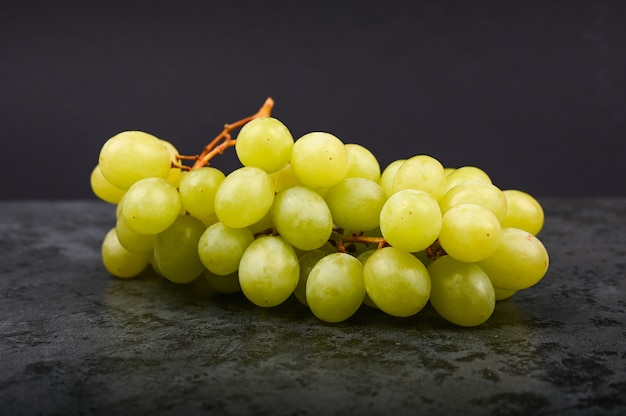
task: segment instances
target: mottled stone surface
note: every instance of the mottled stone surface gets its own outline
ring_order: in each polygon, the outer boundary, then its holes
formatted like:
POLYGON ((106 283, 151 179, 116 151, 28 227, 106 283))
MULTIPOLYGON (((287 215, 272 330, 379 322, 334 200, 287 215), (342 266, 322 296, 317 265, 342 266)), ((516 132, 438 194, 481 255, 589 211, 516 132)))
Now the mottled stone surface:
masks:
POLYGON ((294 299, 269 310, 254 306, 239 295, 208 298, 197 285, 176 286, 149 274, 129 281, 110 277, 100 263, 99 250, 102 236, 113 225, 114 207, 99 202, 0 202, 0 415, 71 414, 264 414, 268 415, 471 414, 617 415, 626 413, 626 200, 542 200, 548 219, 540 237, 551 254, 550 271, 539 284, 499 303, 491 320, 478 328, 463 329, 444 322, 430 307, 411 318, 393 318, 365 306, 349 321, 334 325, 322 323, 294 299))

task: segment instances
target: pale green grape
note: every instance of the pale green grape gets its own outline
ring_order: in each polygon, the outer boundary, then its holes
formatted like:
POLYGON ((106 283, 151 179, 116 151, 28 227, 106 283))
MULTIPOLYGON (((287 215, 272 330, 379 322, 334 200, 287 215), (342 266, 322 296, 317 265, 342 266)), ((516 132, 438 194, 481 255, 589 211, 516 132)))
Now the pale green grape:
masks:
POLYGON ((177 188, 185 172, 180 168, 175 165, 179 163, 178 157, 179 153, 175 146, 171 142, 161 139, 162 144, 164 144, 168 151, 170 156, 171 166, 168 176, 164 179, 177 188))
POLYGON ((122 214, 128 226, 137 232, 143 234, 157 234, 168 228, 176 219, 180 213, 182 205, 178 191, 164 179, 156 178, 146 178, 135 183, 125 194, 122 207, 122 214))
POLYGON ((197 250, 201 260, 205 267, 211 272, 218 275, 226 275, 234 273, 238 270, 240 260, 247 247, 254 241, 254 237, 251 231, 247 228, 235 228, 229 227, 222 222, 217 222, 206 229, 200 238, 197 250))
POLYGON ((150 260, 150 252, 138 253, 130 252, 121 245, 117 237, 115 227, 108 231, 103 240, 101 247, 101 256, 105 269, 111 274, 117 277, 124 278, 128 278, 136 276, 146 269, 150 260))
POLYGON ((237 137, 237 141, 235 147, 238 158, 244 166, 252 166, 260 168, 269 173, 275 172, 281 169, 289 162, 294 141, 290 132, 286 126, 280 121, 271 117, 262 117, 253 120, 245 124, 241 129, 237 137))
POLYGON ((99 157, 99 164, 103 175, 113 185, 124 190, 129 189, 131 185, 142 179, 152 177, 167 178, 170 172, 171 164, 170 152, 161 140, 147 133, 139 131, 125 131, 114 136, 106 141, 101 149, 99 157))
POLYGON ((345 148, 348 156, 348 171, 345 177, 357 177, 369 179, 377 183, 380 181, 381 173, 379 162, 375 156, 370 150, 359 144, 345 144, 345 148))
POLYGON ((242 257, 239 267, 239 281, 243 292, 247 299, 258 306, 265 307, 277 306, 289 298, 298 284, 299 276, 299 264, 297 256, 291 245, 278 236, 261 236, 249 245, 242 257))
POLYGON ((275 185, 275 189, 277 193, 292 186, 302 186, 302 182, 296 176, 290 163, 278 171, 273 173, 270 175, 274 181, 275 185))
POLYGON ((393 246, 408 252, 417 252, 423 250, 432 244, 437 238, 440 232, 442 224, 442 217, 438 203, 431 195, 423 191, 413 190, 402 190, 392 195, 384 204, 380 214, 380 230, 385 240, 393 246))
POLYGON ((249 226, 244 228, 248 229, 254 234, 267 234, 275 228, 272 222, 271 217, 271 208, 262 219, 249 226))
POLYGON ((382 187, 377 183, 369 179, 358 177, 351 177, 345 179, 327 190, 326 194, 324 198, 330 210, 334 223, 348 231, 369 231, 378 227, 380 219, 380 213, 383 206, 386 201, 386 196, 382 187))
POLYGON ((459 326, 470 327, 480 325, 489 319, 495 309, 495 294, 493 286, 487 274, 476 263, 465 263, 444 255, 431 263, 428 267, 431 283, 430 303, 441 317, 459 326))
POLYGON ((330 251, 323 249, 315 249, 317 250, 307 251, 299 257, 299 269, 300 271, 299 280, 294 292, 295 297, 304 305, 308 305, 306 298, 306 286, 310 272, 317 263, 317 262, 330 253, 330 251))
POLYGON ((185 174, 180 181, 179 188, 179 192, 184 209, 191 215, 199 219, 205 223, 215 214, 215 196, 220 185, 226 177, 220 170, 212 167, 201 167, 193 170, 185 174))
POLYGON ((549 265, 549 255, 543 243, 535 236, 527 231, 515 228, 503 228, 501 234, 501 243, 493 255, 478 262, 481 267, 488 275, 494 286, 504 290, 520 290, 528 288, 539 282, 546 275, 549 265))
POLYGON ((487 174, 486 172, 479 168, 474 166, 463 166, 453 170, 446 175, 446 191, 451 189, 461 183, 469 181, 478 181, 487 183, 491 184, 492 182, 491 178, 487 174))
MULTIPOLYGON (((364 251, 363 251, 359 254, 357 258, 361 263, 364 266, 367 260, 373 253, 377 251, 377 249, 368 249, 364 251)), ((369 307, 373 308, 378 309, 378 308, 371 299, 368 294, 366 289, 366 291, 365 296, 363 300, 363 304, 369 307)))
POLYGON ((188 283, 196 279, 203 272, 204 268, 198 254, 198 244, 201 236, 205 229, 204 224, 199 220, 193 217, 186 215, 180 215, 171 226, 156 236, 154 251, 154 259, 161 274, 167 279, 175 283, 188 283))
POLYGON ((495 298, 497 302, 498 301, 507 299, 511 297, 516 293, 517 293, 517 290, 509 290, 501 289, 494 287, 495 298))
POLYGON ((215 274, 206 269, 203 272, 203 276, 207 281, 212 288, 219 293, 226 294, 230 294, 237 293, 241 292, 241 288, 237 272, 226 275, 221 275, 215 274))
POLYGON ((439 243, 445 252, 456 259, 465 262, 476 262, 492 255, 496 250, 500 243, 501 226, 494 214, 486 207, 474 204, 460 204, 447 211, 443 218, 439 239, 439 243))
POLYGON ((456 168, 452 167, 444 167, 444 172, 447 178, 449 174, 454 173, 452 172, 456 171, 456 168))
POLYGON ((332 253, 319 260, 309 273, 306 285, 306 298, 308 306, 316 317, 325 322, 334 323, 343 321, 351 317, 359 308, 365 298, 365 287, 363 281, 363 266, 358 259, 346 253, 332 253))
POLYGON ((129 227, 123 215, 117 217, 115 229, 120 244, 129 251, 138 253, 145 252, 149 252, 153 249, 155 240, 155 234, 140 234, 129 227))
POLYGON ((431 286, 429 274, 423 263, 410 253, 394 247, 385 247, 371 254, 366 261, 363 268, 363 275, 366 291, 373 303, 381 310, 392 316, 403 317, 411 316, 422 310, 427 303, 429 298, 431 286))
POLYGON ((333 219, 330 211, 324 199, 317 192, 305 187, 296 186, 285 189, 277 194, 271 210, 271 219, 278 233, 289 243, 302 250, 313 250, 319 248, 327 242, 333 230, 333 219))
POLYGON ((396 174, 398 170, 407 159, 400 159, 392 162, 384 169, 381 175, 380 183, 387 196, 390 197, 394 193, 393 188, 393 184, 396 174))
POLYGON ((90 183, 92 190, 97 197, 106 202, 114 204, 119 203, 126 191, 116 187, 107 180, 102 174, 99 165, 96 165, 92 171, 90 178, 90 183))
POLYGON ((349 167, 347 151, 344 144, 341 140, 329 133, 321 132, 312 132, 300 137, 294 144, 291 154, 291 165, 298 179, 306 186, 312 188, 328 188, 338 183, 346 177, 349 167))
POLYGON ((220 185, 215 196, 215 211, 218 218, 231 228, 241 228, 249 226, 261 220, 269 211, 273 203, 275 192, 274 183, 270 176, 262 169, 250 166, 237 169, 229 174, 220 185))
POLYGON ((439 161, 432 157, 427 155, 417 155, 406 160, 398 169, 394 177, 392 188, 392 194, 401 190, 410 189, 423 191, 428 193, 437 200, 446 192, 446 177, 443 166, 439 161))
POLYGON ((491 210, 500 222, 505 218, 507 211, 507 199, 503 191, 494 185, 485 182, 477 181, 468 181, 459 184, 447 191, 442 198, 438 201, 443 215, 453 207, 465 203, 481 205, 491 210))
POLYGON ((525 192, 518 190, 504 190, 503 192, 508 202, 508 209, 505 218, 501 221, 501 225, 505 227, 518 228, 524 230, 536 236, 542 229, 544 222, 544 212, 542 207, 538 201, 532 196, 525 192))

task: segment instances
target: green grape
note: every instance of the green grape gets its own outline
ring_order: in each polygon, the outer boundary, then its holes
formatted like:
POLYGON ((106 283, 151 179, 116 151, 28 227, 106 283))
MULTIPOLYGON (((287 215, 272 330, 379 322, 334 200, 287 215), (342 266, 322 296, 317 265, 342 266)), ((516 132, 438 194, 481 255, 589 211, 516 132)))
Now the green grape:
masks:
POLYGON ((456 171, 456 168, 452 167, 444 167, 444 172, 447 178, 449 174, 454 173, 452 172, 456 171))
POLYGON ((302 186, 302 182, 296 176, 290 163, 278 171, 273 173, 270 175, 274 181, 276 193, 293 186, 302 186))
POLYGON ((125 131, 114 136, 105 142, 100 152, 99 159, 99 164, 103 175, 110 183, 119 188, 125 190, 129 189, 131 185, 140 180, 146 178, 155 177, 164 179, 169 176, 171 165, 171 159, 170 152, 161 140, 147 133, 139 131, 125 131))
POLYGON ((347 151, 343 142, 339 139, 331 134, 323 132, 313 132, 300 137, 294 144, 291 155, 291 165, 298 179, 306 186, 312 188, 328 188, 338 183, 345 178, 349 167, 347 151))
POLYGON ((168 228, 176 219, 181 211, 181 202, 179 194, 176 189, 164 179, 156 178, 146 178, 135 183, 126 193, 124 197, 122 209, 122 214, 128 226, 137 232, 143 234, 157 234, 168 228))
POLYGON ((123 196, 125 191, 112 185, 102 174, 99 165, 96 165, 92 171, 90 178, 90 183, 92 190, 97 197, 106 202, 114 204, 119 203, 123 196))
POLYGON ((262 219, 251 225, 245 228, 250 230, 253 234, 266 234, 270 233, 275 228, 272 222, 271 217, 271 208, 262 219))
POLYGON ((299 277, 299 264, 297 256, 291 245, 278 236, 261 236, 249 245, 242 257, 239 267, 239 281, 243 292, 247 299, 257 306, 266 307, 278 306, 290 297, 298 283, 299 277))
POLYGON ((330 253, 330 251, 323 249, 315 249, 317 250, 308 251, 299 257, 299 280, 294 292, 295 297, 304 305, 308 305, 306 298, 306 286, 309 274, 312 269, 317 263, 317 262, 330 253))
POLYGON ((400 159, 392 162, 384 169, 381 175, 380 183, 388 198, 394 193, 393 188, 393 184, 396 174, 398 170, 407 159, 400 159))
POLYGON ((490 280, 486 273, 476 263, 467 263, 459 261, 449 256, 444 255, 431 263, 428 268, 431 281, 430 303, 440 316, 448 321, 460 326, 469 327, 480 325, 489 319, 495 309, 495 292, 490 280))
POLYGON ((380 213, 383 206, 386 201, 386 196, 382 187, 377 183, 369 179, 358 177, 351 177, 345 179, 327 190, 326 194, 324 198, 330 210, 334 223, 338 226, 350 231, 369 231, 379 227, 380 213))
POLYGON ((504 300, 509 298, 513 296, 518 291, 514 290, 509 290, 501 289, 494 287, 495 299, 497 301, 504 300))
POLYGON ((348 156, 348 171, 345 177, 357 177, 369 179, 377 183, 380 181, 381 173, 379 162, 372 152, 363 146, 356 144, 345 144, 345 148, 348 156))
POLYGON ((385 247, 371 254, 364 264, 363 275, 366 291, 373 303, 381 310, 390 315, 400 317, 408 317, 416 314, 428 303, 431 287, 430 278, 427 270, 423 263, 411 254, 394 247, 385 247))
POLYGON ((250 166, 237 169, 229 174, 220 185, 215 196, 215 212, 220 221, 233 228, 241 228, 249 226, 261 220, 271 208, 274 199, 275 191, 273 180, 265 171, 259 168, 250 166))
POLYGON ((215 274, 206 269, 203 272, 203 276, 209 284, 216 292, 224 294, 232 294, 241 292, 241 288, 237 272, 226 275, 221 275, 215 274))
MULTIPOLYGON (((377 249, 368 249, 364 251, 363 251, 359 254, 357 258, 361 263, 364 266, 367 260, 373 253, 377 251, 377 249)), ((369 307, 376 309, 379 309, 376 305, 371 299, 366 290, 366 292, 363 300, 363 304, 369 307)))
POLYGON ((124 278, 128 278, 136 276, 146 269, 150 260, 150 252, 138 253, 130 252, 121 245, 117 237, 115 227, 108 231, 103 240, 101 247, 101 256, 105 269, 111 274, 117 277, 124 278))
POLYGON ((487 274, 495 287, 504 290, 521 290, 531 287, 540 281, 547 272, 549 265, 549 255, 543 243, 535 236, 527 231, 515 228, 503 228, 501 234, 501 243, 493 255, 478 262, 480 266, 487 274))
POLYGON ((238 158, 244 166, 253 166, 264 170, 269 173, 275 172, 281 169, 289 162, 294 141, 290 132, 286 126, 280 121, 271 117, 262 117, 253 120, 245 124, 241 129, 237 137, 237 141, 235 147, 238 158))
POLYGON ((179 164, 179 158, 178 160, 179 153, 174 145, 168 141, 161 139, 162 144, 164 144, 168 151, 170 156, 171 166, 168 176, 164 179, 175 187, 178 187, 184 173, 182 169, 176 166, 179 164))
POLYGON ((543 228, 544 220, 544 212, 542 207, 536 199, 527 193, 519 190, 505 190, 503 191, 508 203, 508 209, 506 215, 501 222, 502 227, 518 228, 526 231, 536 236, 543 228))
POLYGON ((365 298, 365 287, 363 281, 363 266, 358 259, 346 253, 332 253, 319 260, 309 273, 306 285, 306 298, 308 306, 316 317, 325 322, 334 323, 343 321, 351 317, 359 308, 365 298))
POLYGON ((115 229, 120 244, 129 251, 138 253, 145 252, 149 252, 153 249, 155 240, 155 234, 140 234, 129 227, 123 215, 117 217, 115 229))
POLYGON ((439 243, 445 252, 456 259, 465 262, 476 262, 492 255, 496 250, 500 243, 501 226, 494 214, 486 207, 474 204, 461 204, 452 208, 444 214, 439 239, 439 243))
POLYGON ((167 279, 175 283, 188 283, 196 279, 203 272, 204 268, 198 254, 198 246, 200 238, 203 233, 205 228, 203 223, 199 220, 193 217, 186 215, 180 215, 171 226, 156 236, 154 251, 154 259, 161 274, 167 279))
POLYGON ((218 275, 226 275, 234 273, 238 270, 240 260, 247 247, 254 241, 254 237, 251 231, 247 228, 233 228, 229 227, 222 222, 218 222, 206 228, 201 237, 197 249, 200 259, 206 268, 211 272, 218 275))
POLYGON ((384 204, 380 214, 380 230, 385 240, 393 246, 408 252, 416 252, 426 249, 436 240, 440 232, 442 224, 442 216, 437 201, 429 194, 423 191, 413 190, 402 190, 392 195, 384 204))
POLYGON ((278 233, 289 243, 302 250, 313 250, 319 248, 327 242, 332 232, 333 226, 333 219, 330 211, 322 196, 307 187, 295 186, 286 189, 277 194, 271 210, 271 219, 278 233))
POLYGON ((445 193, 446 187, 446 178, 442 164, 433 157, 426 155, 417 155, 406 160, 398 169, 394 177, 392 188, 392 192, 395 193, 401 190, 410 189, 423 191, 428 193, 437 200, 445 193))
POLYGON ((478 181, 487 183, 491 184, 492 182, 491 178, 481 169, 477 167, 471 166, 463 166, 455 169, 446 175, 446 192, 461 183, 469 181, 478 181))
POLYGON ((507 212, 507 199, 502 191, 497 187, 489 183, 478 181, 467 181, 456 186, 447 191, 442 198, 438 201, 443 215, 453 207, 462 204, 474 204, 481 205, 491 210, 499 221, 503 220, 507 212))
POLYGON ((181 178, 179 186, 179 192, 184 209, 191 215, 199 219, 205 223, 215 214, 215 196, 220 185, 226 177, 219 169, 211 167, 201 167, 193 170, 187 173, 181 178))

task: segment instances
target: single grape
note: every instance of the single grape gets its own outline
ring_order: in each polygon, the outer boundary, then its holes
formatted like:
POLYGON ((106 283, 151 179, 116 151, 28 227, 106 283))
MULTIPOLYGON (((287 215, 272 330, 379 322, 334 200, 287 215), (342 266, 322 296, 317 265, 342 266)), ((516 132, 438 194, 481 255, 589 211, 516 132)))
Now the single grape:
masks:
POLYGON ((122 214, 129 227, 141 234, 157 234, 168 228, 176 219, 181 212, 181 202, 179 194, 176 189, 164 179, 156 178, 146 178, 135 183, 127 192, 124 197, 122 209, 122 214))
POLYGON ((466 181, 452 188, 446 192, 442 198, 438 201, 442 212, 444 216, 447 211, 455 206, 462 204, 474 204, 481 205, 491 210, 500 222, 505 218, 507 211, 507 199, 503 191, 494 185, 480 181, 466 181))
POLYGON ((387 196, 390 197, 394 193, 393 188, 393 184, 396 174, 398 170, 407 159, 399 159, 390 163, 383 171, 380 179, 380 183, 387 196))
POLYGON ((306 286, 306 298, 308 306, 316 317, 325 322, 334 323, 343 321, 351 317, 359 308, 365 298, 365 287, 363 281, 363 266, 358 259, 346 253, 332 253, 319 260, 309 274, 306 286))
POLYGON ((479 168, 474 166, 463 166, 453 170, 446 175, 446 192, 461 183, 469 181, 478 181, 491 184, 492 182, 491 178, 487 174, 486 172, 479 168))
POLYGON ((357 177, 369 179, 377 183, 380 181, 381 173, 379 162, 375 156, 370 150, 359 144, 345 144, 345 148, 348 156, 348 171, 345 177, 357 177))
POLYGON ((467 327, 478 326, 489 319, 495 309, 495 294, 493 286, 488 276, 478 265, 459 261, 449 256, 444 255, 431 263, 428 268, 431 281, 430 303, 440 316, 457 325, 467 327))
POLYGON ((179 158, 178 160, 179 153, 175 146, 171 142, 161 139, 161 143, 166 147, 169 153, 170 157, 171 167, 168 176, 164 179, 175 187, 178 187, 181 180, 185 173, 181 168, 177 167, 179 163, 179 158))
POLYGON ((542 206, 534 197, 527 193, 519 190, 505 190, 503 191, 508 203, 508 208, 506 216, 501 222, 502 227, 518 228, 527 231, 533 235, 537 235, 543 227, 544 221, 544 212, 542 206))
POLYGON ((109 182, 102 174, 99 165, 96 165, 92 171, 90 178, 90 182, 91 188, 95 195, 102 200, 109 203, 116 204, 120 202, 125 192, 125 190, 118 188, 109 182))
POLYGON ((120 244, 129 251, 138 253, 149 252, 153 249, 155 241, 155 234, 140 234, 129 227, 123 215, 117 217, 115 229, 120 244))
POLYGON ((509 290, 501 289, 494 287, 495 298, 497 302, 498 301, 507 299, 513 296, 518 291, 514 290, 509 290))
POLYGON ((321 132, 312 132, 300 137, 294 144, 291 154, 291 165, 298 179, 306 186, 312 188, 328 188, 338 183, 346 177, 349 168, 347 151, 343 142, 332 134, 321 132))
POLYGON ((445 193, 446 187, 446 178, 442 164, 433 157, 426 155, 417 155, 406 160, 398 169, 394 177, 392 188, 392 194, 401 190, 410 189, 423 191, 428 193, 437 200, 445 193))
POLYGON ((237 272, 226 275, 221 275, 215 274, 206 269, 205 269, 202 276, 204 277, 209 284, 216 292, 224 294, 232 294, 241 292, 241 288, 237 272))
POLYGON ((315 249, 317 250, 307 251, 299 257, 299 266, 300 274, 298 283, 294 291, 295 296, 302 304, 307 305, 306 296, 306 284, 308 280, 309 273, 319 260, 332 252, 324 249, 315 249))
POLYGON ((191 215, 199 219, 206 224, 215 213, 215 197, 218 189, 226 176, 218 169, 211 167, 201 167, 193 170, 187 173, 181 178, 179 186, 179 192, 184 209, 191 215))
POLYGON ((228 275, 234 273, 238 270, 240 260, 248 246, 254 241, 254 237, 251 231, 247 228, 235 228, 229 227, 222 222, 218 222, 206 228, 201 237, 197 249, 200 259, 206 268, 211 272, 218 275, 228 275))
POLYGON ((108 231, 103 240, 101 247, 101 256, 105 269, 111 274, 117 277, 124 278, 130 278, 138 275, 145 270, 149 263, 150 259, 150 252, 137 253, 129 251, 122 246, 118 240, 115 228, 113 228, 108 231))
POLYGON ((241 129, 237 137, 237 141, 235 147, 238 158, 244 166, 253 166, 264 170, 269 173, 275 172, 281 169, 289 162, 294 141, 290 132, 286 126, 280 121, 271 117, 262 117, 253 120, 245 124, 241 129))
POLYGON ((350 231, 369 231, 379 227, 380 213, 383 206, 386 201, 386 196, 382 187, 377 183, 369 179, 358 177, 345 178, 345 179, 332 187, 328 189, 324 198, 330 210, 334 223, 338 226, 350 231))
POLYGON ((275 189, 277 193, 292 186, 303 186, 302 182, 296 176, 290 163, 289 163, 278 171, 273 173, 270 175, 274 181, 275 189))

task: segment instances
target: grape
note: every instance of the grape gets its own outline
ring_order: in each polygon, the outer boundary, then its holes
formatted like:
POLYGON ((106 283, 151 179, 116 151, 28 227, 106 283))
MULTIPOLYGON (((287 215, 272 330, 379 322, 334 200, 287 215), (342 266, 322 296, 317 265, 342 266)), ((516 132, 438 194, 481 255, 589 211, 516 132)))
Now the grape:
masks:
POLYGON ((374 304, 381 310, 393 316, 406 317, 416 314, 428 303, 431 287, 430 278, 427 270, 423 263, 411 254, 394 247, 385 247, 371 254, 366 261, 363 268, 363 278, 367 293, 374 304))
POLYGON ((176 219, 180 213, 182 204, 178 193, 176 189, 164 179, 156 178, 146 178, 135 183, 127 192, 124 197, 122 209, 122 214, 128 226, 137 232, 143 234, 157 234, 163 231, 171 225, 176 219))
POLYGON ((175 283, 188 283, 196 279, 203 272, 204 267, 199 257, 197 248, 201 236, 204 231, 204 224, 199 220, 193 217, 186 215, 180 215, 171 226, 156 236, 154 251, 154 259, 161 274, 167 279, 175 283))
POLYGON ((392 162, 384 169, 381 175, 380 183, 387 196, 390 197, 393 193, 393 182, 398 169, 399 169, 406 160, 407 159, 400 159, 392 162))
POLYGON ((166 147, 170 155, 171 167, 168 176, 164 179, 175 187, 179 187, 178 186, 185 172, 183 172, 181 168, 174 166, 179 163, 178 156, 179 156, 179 152, 171 142, 161 139, 161 143, 166 147))
POLYGON ((444 214, 439 237, 439 243, 446 253, 458 260, 466 262, 475 262, 486 258, 492 255, 498 247, 500 243, 501 226, 494 214, 486 207, 474 204, 460 204, 450 209, 444 214))
MULTIPOLYGON (((377 249, 366 249, 366 250, 360 253, 357 258, 361 263, 364 266, 367 260, 373 253, 377 251, 377 249)), ((371 299, 366 290, 366 292, 362 303, 369 307, 373 308, 378 309, 378 308, 371 299)))
POLYGON ((209 284, 216 292, 226 294, 230 294, 237 293, 241 292, 241 288, 237 272, 226 275, 221 275, 215 274, 206 269, 205 268, 202 275, 209 284))
POLYGON ((515 290, 509 290, 501 289, 494 287, 495 299, 497 301, 504 300, 509 298, 513 296, 517 291, 515 290))
POLYGON ((542 229, 544 222, 544 212, 539 202, 533 197, 527 193, 519 190, 505 190, 503 191, 508 203, 508 209, 505 217, 501 222, 501 226, 506 227, 517 228, 525 230, 536 236, 542 229))
POLYGON ((244 166, 252 166, 260 168, 269 173, 275 172, 281 169, 289 162, 294 141, 290 132, 282 122, 272 117, 262 117, 253 120, 245 124, 238 134, 235 148, 238 158, 244 166))
POLYGON ((447 191, 439 201, 439 205, 443 214, 453 207, 465 203, 481 205, 491 210, 500 222, 505 218, 507 211, 507 199, 504 193, 497 187, 489 183, 478 181, 467 181, 456 186, 447 191))
POLYGON ((392 192, 395 193, 401 190, 410 189, 423 191, 428 193, 437 200, 445 193, 446 187, 446 178, 443 167, 439 161, 432 157, 427 155, 417 155, 406 160, 398 169, 394 177, 392 188, 392 192))
POLYGON ((120 202, 125 192, 125 190, 118 188, 109 182, 102 174, 99 165, 96 165, 92 171, 90 178, 90 183, 92 190, 97 197, 106 202, 116 204, 120 202))
POLYGON ((428 268, 431 280, 430 303, 440 316, 457 325, 467 327, 477 326, 488 320, 495 308, 495 294, 493 286, 488 276, 477 264, 458 261, 450 256, 442 256, 431 263, 428 268))
POLYGON ((306 286, 309 274, 312 269, 317 263, 317 262, 330 253, 329 251, 322 249, 317 249, 315 250, 305 252, 299 259, 299 280, 294 292, 295 297, 304 305, 308 305, 306 298, 306 286))
POLYGON ((501 234, 501 243, 493 255, 478 262, 480 266, 487 274, 495 287, 505 290, 520 290, 528 288, 539 282, 547 272, 549 264, 548 252, 542 242, 535 236, 527 231, 515 228, 503 228, 501 234))
POLYGON ((103 175, 111 184, 123 190, 127 190, 133 184, 141 179, 153 177, 166 178, 170 174, 171 160, 170 152, 161 140, 147 133, 138 131, 127 131, 118 134, 107 140, 101 149, 99 157, 99 165, 103 175))
POLYGON ((251 231, 247 228, 233 228, 229 227, 222 222, 217 222, 206 229, 200 238, 197 249, 200 259, 206 268, 211 272, 218 275, 226 275, 234 273, 237 271, 242 256, 247 247, 254 241, 254 237, 251 231))
POLYGON ((349 168, 347 151, 343 142, 339 139, 331 134, 323 132, 312 132, 300 137, 294 144, 291 154, 291 165, 298 179, 306 186, 312 188, 328 188, 338 183, 346 177, 349 168))
POLYGON ((201 167, 187 173, 181 178, 179 186, 179 191, 183 207, 189 214, 201 220, 206 224, 215 213, 215 196, 220 185, 226 177, 219 169, 209 167, 201 167))
POLYGON ((390 197, 384 204, 380 214, 380 230, 385 240, 393 246, 408 252, 415 252, 423 250, 432 244, 440 233, 442 222, 441 212, 436 200, 429 194, 423 191, 413 190, 401 190, 390 197))
POLYGON ((299 263, 296 254, 291 245, 278 236, 261 236, 249 245, 242 257, 239 267, 239 281, 243 292, 247 299, 257 306, 266 307, 276 306, 284 302, 293 292, 299 280, 299 263))
POLYGON ((215 212, 220 221, 233 228, 241 228, 249 226, 261 220, 271 208, 275 192, 274 183, 268 174, 262 169, 255 167, 242 167, 230 173, 223 181, 217 191, 215 198, 215 212))
POLYGON ((130 252, 121 245, 117 237, 115 227, 108 231, 103 240, 101 248, 101 255, 104 267, 111 274, 117 277, 124 278, 128 278, 136 276, 146 269, 149 263, 150 257, 150 252, 138 253, 130 252))
POLYGON ((271 210, 271 219, 278 233, 289 243, 302 250, 313 250, 319 248, 327 242, 332 232, 333 226, 333 220, 330 210, 322 197, 314 191, 306 187, 294 186, 282 191, 277 194, 271 210))
POLYGON ((377 183, 380 181, 381 171, 378 161, 372 152, 363 146, 356 144, 345 144, 345 148, 348 156, 348 171, 345 177, 357 177, 369 179, 377 183))
POLYGON ((278 171, 273 173, 270 175, 274 181, 275 185, 275 190, 277 193, 292 186, 302 185, 302 183, 296 176, 290 163, 278 171))
POLYGON ((309 307, 315 316, 322 321, 333 323, 344 321, 353 315, 363 302, 365 295, 365 287, 363 281, 363 266, 357 258, 345 253, 332 253, 321 259, 313 268, 309 274, 306 286, 306 299, 309 307))
POLYGON ((481 169, 477 167, 473 166, 464 166, 455 169, 446 175, 446 192, 461 183, 469 181, 478 181, 487 183, 491 184, 492 182, 491 178, 481 169))
POLYGON ((368 231, 377 228, 379 225, 381 209, 386 201, 386 196, 382 187, 377 183, 369 179, 358 177, 351 177, 345 179, 332 187, 327 192, 324 198, 330 210, 334 223, 338 226, 351 231, 368 231))
POLYGON ((123 215, 117 217, 115 229, 120 244, 129 251, 138 253, 145 252, 149 252, 153 249, 155 240, 155 234, 140 234, 129 227, 123 215))

